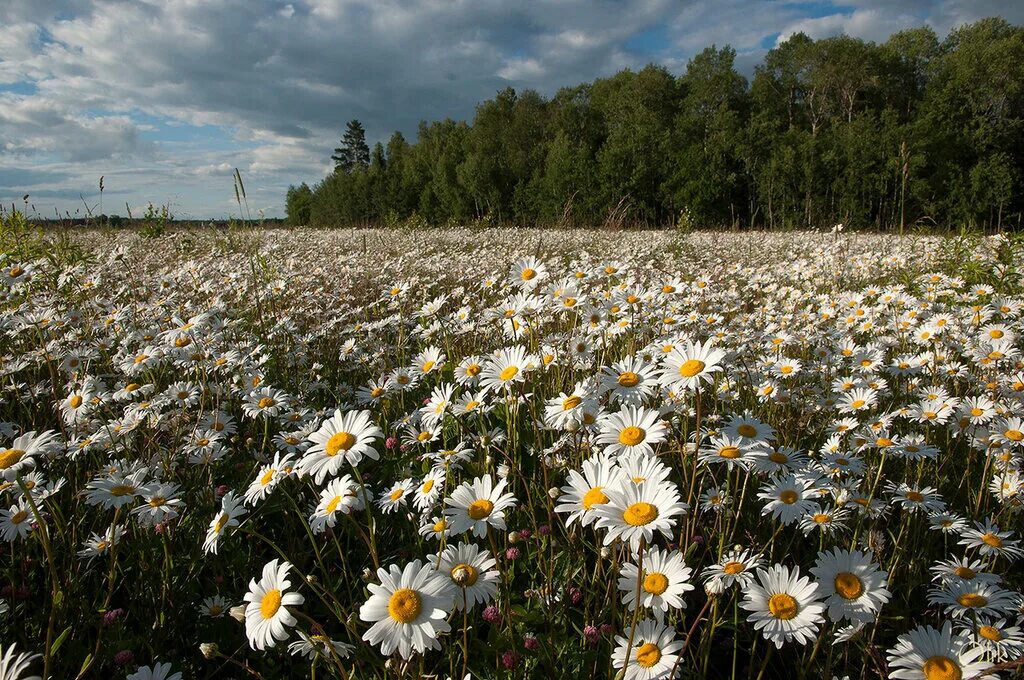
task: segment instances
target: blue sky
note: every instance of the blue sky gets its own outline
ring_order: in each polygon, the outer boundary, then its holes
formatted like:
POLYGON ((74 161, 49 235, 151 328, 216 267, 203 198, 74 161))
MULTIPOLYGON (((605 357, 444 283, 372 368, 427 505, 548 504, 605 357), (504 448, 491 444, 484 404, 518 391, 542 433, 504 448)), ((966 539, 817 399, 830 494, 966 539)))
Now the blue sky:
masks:
POLYGON ((246 184, 251 211, 280 217, 288 184, 317 181, 330 170, 330 155, 349 118, 360 118, 372 143, 400 130, 413 140, 419 119, 471 118, 475 104, 505 87, 533 88, 548 96, 558 88, 655 61, 681 74, 689 58, 707 45, 733 45, 739 68, 748 74, 769 48, 799 30, 816 38, 843 33, 882 43, 895 31, 926 24, 944 36, 952 27, 990 15, 1024 24, 1024 3, 1013 0, 838 0, 811 2, 770 0, 206 0, 8 0, 0 5, 4 37, 0 44, 0 202, 21 206, 24 193, 40 216, 100 210, 99 177, 104 176, 103 212, 140 214, 148 202, 167 203, 180 218, 221 218, 237 214, 231 175, 238 167, 246 184))

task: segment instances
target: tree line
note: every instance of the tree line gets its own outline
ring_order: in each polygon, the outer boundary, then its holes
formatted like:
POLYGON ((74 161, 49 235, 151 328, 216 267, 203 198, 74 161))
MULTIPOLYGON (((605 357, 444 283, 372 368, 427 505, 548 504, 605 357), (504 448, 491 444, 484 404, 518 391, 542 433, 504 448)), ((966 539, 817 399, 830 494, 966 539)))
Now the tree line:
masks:
POLYGON ((916 225, 987 228, 1020 226, 1024 200, 1021 189, 1024 149, 1024 29, 995 17, 954 29, 943 41, 927 26, 896 33, 881 45, 846 36, 814 40, 799 32, 769 51, 749 82, 736 70, 733 48, 710 46, 694 57, 678 77, 657 64, 561 89, 549 100, 534 91, 506 89, 477 106, 472 123, 452 120, 421 122, 414 143, 398 132, 369 150, 359 121, 353 121, 335 154, 336 170, 314 186, 291 186, 286 200, 291 224, 335 225, 375 223, 459 224, 473 221, 573 225, 618 224, 795 228, 844 225, 899 231, 916 225))

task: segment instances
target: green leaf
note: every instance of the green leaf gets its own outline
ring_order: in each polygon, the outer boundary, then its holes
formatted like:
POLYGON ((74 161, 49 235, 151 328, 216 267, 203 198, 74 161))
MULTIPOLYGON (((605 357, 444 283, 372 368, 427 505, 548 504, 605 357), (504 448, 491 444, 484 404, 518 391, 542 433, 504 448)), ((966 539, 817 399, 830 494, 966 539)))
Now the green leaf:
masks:
POLYGON ((68 626, 58 637, 51 646, 50 651, 51 656, 56 653, 68 636, 72 629, 72 626, 68 626))

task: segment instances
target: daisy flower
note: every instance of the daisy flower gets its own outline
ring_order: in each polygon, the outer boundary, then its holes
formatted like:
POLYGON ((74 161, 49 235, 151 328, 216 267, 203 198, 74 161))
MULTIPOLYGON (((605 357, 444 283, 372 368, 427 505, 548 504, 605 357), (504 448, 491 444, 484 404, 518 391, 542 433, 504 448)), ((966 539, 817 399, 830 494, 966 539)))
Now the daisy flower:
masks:
POLYGON ((358 493, 358 486, 349 474, 341 478, 331 480, 324 489, 320 491, 319 501, 309 521, 311 530, 315 533, 323 533, 328 528, 333 528, 336 524, 338 513, 347 514, 362 507, 362 502, 358 493))
POLYGON ((819 595, 825 598, 825 604, 828 608, 828 615, 834 622, 849 618, 853 623, 862 622, 867 623, 876 619, 881 608, 892 597, 887 588, 887 574, 865 553, 834 548, 830 551, 819 553, 815 566, 810 570, 819 583, 819 595))
POLYGON ((758 498, 768 501, 762 511, 762 515, 771 514, 773 518, 778 519, 787 525, 796 522, 805 515, 812 512, 819 507, 813 499, 816 482, 812 479, 792 474, 788 474, 771 479, 758 493, 758 498))
POLYGON ((389 489, 382 492, 377 502, 379 506, 384 514, 389 514, 397 511, 401 508, 406 506, 408 497, 414 486, 412 478, 407 478, 397 482, 389 489))
POLYGON ((604 491, 606 487, 618 488, 625 479, 622 470, 608 457, 600 454, 583 462, 583 474, 570 469, 566 485, 561 488, 562 493, 555 508, 556 513, 569 513, 565 521, 567 528, 577 521, 583 526, 588 526, 597 520, 597 515, 593 511, 595 507, 609 501, 604 491))
POLYGON ((973 549, 977 549, 982 556, 997 555, 1007 558, 1010 562, 1024 556, 1024 551, 1019 544, 1019 540, 1011 538, 1015 533, 1011 531, 1001 531, 990 519, 982 523, 975 522, 975 528, 968 529, 963 532, 959 544, 973 549))
POLYGON ((302 656, 309 660, 317 658, 329 659, 336 657, 342 659, 348 658, 355 649, 353 645, 333 640, 324 635, 309 635, 300 630, 296 630, 300 640, 290 643, 288 647, 289 653, 294 656, 302 656))
POLYGON ((618 413, 608 414, 600 423, 601 431, 594 441, 595 445, 604 445, 604 452, 608 455, 643 453, 653 456, 654 450, 653 445, 665 440, 668 430, 667 424, 661 419, 658 411, 646 409, 642 407, 623 406, 618 413))
POLYGON ((414 506, 420 513, 425 512, 432 508, 441 496, 445 480, 445 473, 443 469, 433 468, 416 487, 414 495, 414 506))
POLYGON ((520 346, 515 346, 500 350, 488 361, 480 375, 480 386, 486 390, 499 390, 506 389, 517 383, 523 382, 525 374, 529 367, 526 349, 520 346))
POLYGON ((602 393, 610 391, 609 402, 630 406, 639 406, 658 390, 657 373, 655 366, 646 362, 641 357, 630 357, 602 369, 599 388, 602 393))
POLYGON ((506 486, 506 479, 494 484, 490 475, 476 478, 471 482, 465 482, 453 491, 451 497, 446 497, 444 515, 450 526, 450 530, 458 536, 470 530, 477 538, 486 538, 489 525, 501 530, 506 528, 504 518, 506 509, 514 507, 517 501, 511 493, 503 493, 506 486))
POLYGON ((597 515, 597 529, 607 529, 603 544, 609 545, 617 539, 630 543, 634 552, 638 552, 642 539, 650 546, 656 531, 671 539, 677 516, 686 513, 686 505, 681 502, 677 488, 673 483, 655 484, 645 482, 640 484, 628 483, 617 489, 607 487, 603 490, 608 499, 607 503, 594 506, 593 510, 597 515))
POLYGON ((52 452, 58 444, 56 440, 57 433, 52 430, 48 430, 37 435, 36 431, 29 431, 13 440, 9 447, 0 451, 0 476, 9 481, 14 481, 18 474, 34 466, 34 457, 52 452))
POLYGON ((709 593, 719 594, 735 585, 739 585, 741 589, 745 589, 754 581, 755 573, 763 565, 763 560, 751 551, 746 549, 741 549, 737 548, 724 555, 719 561, 705 568, 701 575, 705 578, 705 588, 709 593))
POLYGON ((1024 655, 1024 632, 1019 625, 1013 625, 1005 619, 995 620, 980 618, 976 620, 960 622, 958 632, 971 638, 987 652, 986 656, 993 662, 999 662, 1018 658, 1024 655))
POLYGON ((289 562, 280 563, 277 558, 264 565, 261 581, 250 579, 249 592, 243 598, 248 603, 245 608, 245 618, 246 634, 252 649, 262 650, 275 645, 277 641, 286 639, 288 635, 287 628, 295 625, 296 618, 288 611, 287 607, 301 605, 304 601, 302 594, 286 591, 292 583, 286 578, 292 566, 289 562))
POLYGON ((496 569, 496 561, 487 550, 481 551, 475 544, 463 543, 456 546, 451 544, 440 555, 438 573, 451 579, 455 610, 461 610, 465 607, 472 609, 477 604, 488 604, 497 594, 500 576, 496 569))
POLYGON ((145 666, 140 667, 133 673, 127 676, 126 680, 182 680, 182 673, 178 672, 172 672, 172 663, 156 663, 153 667, 145 666))
POLYGON ((217 554, 220 540, 227 530, 239 526, 239 518, 248 513, 242 501, 238 499, 233 491, 228 491, 222 498, 221 511, 211 520, 203 546, 204 553, 212 553, 217 554))
POLYGON ((449 579, 437 573, 431 566, 415 560, 401 569, 396 565, 376 570, 381 583, 367 585, 372 595, 359 609, 359 619, 374 625, 361 637, 372 645, 380 645, 382 654, 389 657, 397 648, 403 659, 409 659, 414 652, 422 653, 429 649, 441 649, 437 636, 450 630, 447 620, 452 604, 452 593, 449 579))
POLYGON ((818 631, 818 625, 823 622, 824 605, 819 600, 818 585, 806 577, 800 576, 798 567, 791 570, 783 565, 775 565, 766 570, 757 568, 757 580, 746 587, 741 607, 750 612, 747 620, 754 623, 755 630, 760 630, 764 638, 774 643, 778 649, 786 642, 793 640, 802 645, 814 639, 818 631))
POLYGON ((646 619, 637 623, 635 630, 627 628, 623 635, 615 636, 616 647, 613 653, 613 666, 618 669, 625 668, 622 680, 667 680, 674 677, 673 671, 678 668, 678 653, 684 644, 676 638, 676 630, 651 619, 646 619))
MULTIPOLYGON (((639 596, 640 606, 653 610, 658 621, 663 622, 665 613, 670 609, 683 609, 687 606, 683 596, 695 587, 689 582, 692 571, 685 563, 683 555, 677 550, 663 551, 655 546, 644 552, 642 563, 643 575, 640 581, 639 596)), ((617 587, 623 595, 621 601, 632 609, 637 599, 639 570, 637 565, 627 561, 622 567, 617 587)))
MULTIPOLYGON (((981 658, 985 652, 984 647, 974 645, 967 636, 953 634, 951 622, 946 621, 940 631, 928 626, 920 626, 898 638, 896 646, 888 650, 887 664, 890 670, 890 678, 897 680, 948 680, 973 678, 984 672, 990 665, 981 658)), ((985 680, 994 680, 998 676, 986 675, 985 680)))
POLYGON ((16 651, 16 644, 13 643, 5 649, 0 643, 0 677, 12 680, 41 680, 41 676, 23 676, 22 674, 27 672, 28 667, 37 659, 41 658, 41 654, 20 653, 16 651))
POLYGON ((328 475, 335 475, 346 462, 353 467, 358 465, 364 456, 376 460, 380 456, 372 445, 373 441, 383 436, 382 430, 370 421, 371 414, 368 410, 344 413, 336 409, 333 415, 308 437, 313 443, 295 467, 300 476, 312 475, 316 484, 321 484, 328 475))
POLYGON ((661 378, 662 384, 680 390, 698 389, 701 383, 711 383, 714 378, 713 374, 723 370, 719 364, 725 356, 725 351, 713 347, 710 341, 703 344, 687 340, 684 346, 675 348, 664 357, 661 378))
POLYGON ((9 543, 27 536, 32 531, 32 524, 35 520, 27 503, 13 505, 8 509, 0 508, 0 538, 9 543))
POLYGON ((957 579, 946 581, 940 589, 929 594, 929 603, 944 607, 946 614, 954 618, 981 616, 994 616, 1007 615, 1016 609, 1016 594, 1001 588, 996 584, 975 580, 971 581, 957 579))

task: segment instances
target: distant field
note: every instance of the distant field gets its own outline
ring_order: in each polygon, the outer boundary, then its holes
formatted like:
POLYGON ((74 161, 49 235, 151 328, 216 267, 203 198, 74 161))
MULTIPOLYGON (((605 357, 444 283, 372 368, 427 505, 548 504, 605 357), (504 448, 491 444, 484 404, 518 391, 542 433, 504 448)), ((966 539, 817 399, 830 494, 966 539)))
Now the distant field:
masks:
POLYGON ((614 678, 833 678, 969 679, 1024 656, 1022 509, 1024 497, 1024 361, 1021 357, 1022 242, 1005 236, 958 238, 821 233, 534 230, 194 230, 149 239, 137 231, 3 232, 0 334, 0 535, 8 545, 0 565, 0 657, 29 652, 26 673, 52 677, 165 678, 136 668, 166 664, 186 678, 614 678))

